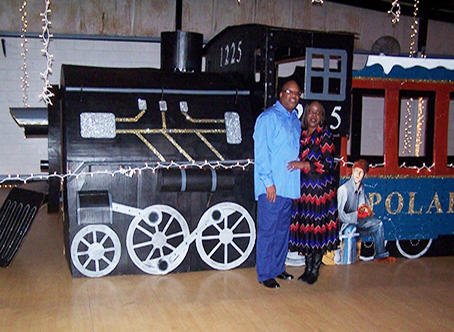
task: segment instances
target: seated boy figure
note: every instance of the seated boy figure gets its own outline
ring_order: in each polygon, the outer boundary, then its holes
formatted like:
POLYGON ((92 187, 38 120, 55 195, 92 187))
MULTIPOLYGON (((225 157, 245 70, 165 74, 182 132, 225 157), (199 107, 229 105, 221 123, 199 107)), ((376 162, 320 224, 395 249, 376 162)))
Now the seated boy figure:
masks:
POLYGON ((375 218, 364 189, 362 181, 369 169, 368 161, 360 159, 353 164, 351 179, 340 186, 337 192, 338 206, 338 216, 341 223, 356 225, 356 231, 362 236, 372 236, 375 246, 375 254, 374 256, 375 262, 394 262, 397 260, 393 257, 389 257, 389 253, 385 249, 383 224, 381 220, 375 218))

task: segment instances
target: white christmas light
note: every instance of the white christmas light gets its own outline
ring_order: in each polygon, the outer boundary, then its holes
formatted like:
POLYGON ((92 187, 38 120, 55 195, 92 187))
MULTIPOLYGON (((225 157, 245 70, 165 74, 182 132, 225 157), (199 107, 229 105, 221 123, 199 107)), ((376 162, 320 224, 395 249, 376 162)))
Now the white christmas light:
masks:
POLYGON ((136 174, 139 174, 146 170, 150 170, 154 173, 160 169, 186 169, 190 167, 197 167, 201 169, 205 168, 208 169, 229 169, 240 168, 244 170, 255 163, 252 159, 243 159, 245 160, 221 161, 208 161, 176 162, 173 161, 169 162, 158 162, 151 164, 145 163, 143 167, 137 167, 133 168, 131 167, 125 168, 121 167, 114 171, 103 170, 101 171, 88 172, 72 173, 70 169, 67 174, 57 174, 55 171, 53 174, 43 175, 44 174, 36 175, 32 174, 28 175, 20 175, 18 174, 14 176, 9 175, 1 180, 0 181, 0 185, 10 182, 21 182, 25 184, 30 181, 49 180, 49 179, 58 178, 62 182, 68 178, 78 178, 81 176, 93 176, 101 174, 114 176, 121 175, 132 177, 136 174))
MULTIPOLYGON (((430 173, 431 171, 431 169, 435 166, 434 162, 431 166, 427 166, 424 162, 422 167, 414 166, 407 166, 405 162, 399 166, 401 168, 416 169, 418 174, 419 173, 424 169, 427 169, 430 173)), ((448 166, 449 168, 449 165, 448 166)))
POLYGON ((391 20, 393 24, 394 24, 398 23, 400 19, 401 9, 399 2, 399 0, 395 0, 392 2, 392 6, 391 8, 387 13, 393 16, 391 20))
POLYGON ((411 26, 410 44, 409 57, 413 57, 416 53, 416 47, 415 49, 416 41, 416 37, 418 34, 418 20, 417 16, 419 8, 419 0, 415 0, 414 7, 413 18, 413 22, 411 26))
MULTIPOLYGON (((413 169, 417 170, 417 173, 420 173, 423 169, 427 169, 430 173, 435 164, 434 163, 430 166, 427 166, 424 162, 422 167, 414 166, 407 166, 405 162, 398 167, 401 168, 413 169)), ((336 163, 337 162, 341 162, 342 166, 352 166, 355 164, 352 162, 348 161, 344 161, 344 160, 343 156, 342 158, 335 158, 336 163)), ((385 167, 385 162, 381 163, 373 164, 369 164, 369 167, 372 168, 385 167)), ((454 164, 448 164, 447 167, 450 168, 454 168, 454 164)))
POLYGON ((22 72, 22 75, 20 79, 22 83, 21 84, 23 106, 27 108, 31 106, 28 104, 28 98, 29 78, 27 70, 27 56, 28 50, 27 45, 28 41, 26 37, 27 29, 28 25, 26 8, 27 6, 27 1, 23 1, 21 6, 19 10, 21 14, 21 37, 22 41, 21 44, 22 50, 21 54, 23 61, 21 68, 22 72))
POLYGON ((412 108, 413 98, 408 98, 406 104, 406 110, 405 119, 404 130, 403 149, 402 154, 411 154, 412 129, 412 108))
POLYGON ((40 13, 41 19, 43 23, 42 30, 42 34, 40 34, 40 38, 42 39, 43 47, 41 50, 42 54, 46 57, 46 67, 45 71, 40 73, 40 77, 44 81, 42 93, 39 95, 39 99, 44 101, 48 105, 52 105, 51 98, 54 94, 50 91, 51 85, 49 80, 49 76, 52 72, 53 55, 49 53, 49 45, 50 41, 53 36, 50 32, 51 21, 49 21, 49 16, 51 12, 50 7, 50 0, 45 0, 45 9, 43 13, 40 13))
MULTIPOLYGON (((153 174, 160 169, 186 169, 192 167, 197 167, 201 169, 205 168, 218 169, 229 169, 240 168, 244 171, 250 166, 254 165, 254 160, 249 159, 244 160, 224 161, 203 161, 198 162, 194 161, 190 162, 157 162, 153 164, 145 163, 143 167, 139 167, 133 168, 129 167, 126 169, 121 167, 115 171, 110 171, 106 170, 90 172, 72 173, 70 169, 67 174, 58 174, 55 172, 52 174, 46 174, 14 175, 8 174, 8 176, 0 180, 0 188, 11 188, 16 185, 11 183, 21 182, 24 184, 30 181, 41 181, 56 178, 60 179, 61 184, 66 178, 78 178, 81 176, 93 176, 101 174, 114 176, 120 175, 132 177, 136 174, 140 174, 146 170, 151 170, 153 174)), ((399 166, 401 168, 416 169, 418 174, 424 169, 430 171, 436 165, 426 166, 424 162, 422 167, 412 166, 408 166, 404 163, 399 166)), ((344 166, 353 166, 354 162, 346 161, 342 158, 334 158, 335 162, 340 163, 344 166)), ((384 167, 386 163, 369 164, 370 168, 384 167)), ((454 164, 447 164, 447 168, 454 168, 454 164)))
MULTIPOLYGON (((341 166, 353 166, 354 164, 354 162, 346 161, 345 162, 343 157, 340 158, 334 158, 335 162, 339 162, 343 165, 341 166)), ((369 167, 372 168, 384 167, 385 165, 384 161, 383 163, 371 164, 369 164, 369 167)))
POLYGON ((420 156, 420 149, 423 141, 422 138, 422 132, 424 121, 424 100, 421 96, 418 100, 418 108, 417 115, 416 128, 415 149, 415 156, 418 157, 420 156))

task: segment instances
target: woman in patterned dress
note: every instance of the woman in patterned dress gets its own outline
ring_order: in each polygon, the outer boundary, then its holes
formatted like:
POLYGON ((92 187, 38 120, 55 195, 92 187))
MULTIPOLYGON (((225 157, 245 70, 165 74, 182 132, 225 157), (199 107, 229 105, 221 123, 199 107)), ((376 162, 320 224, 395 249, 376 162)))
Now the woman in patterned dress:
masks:
POLYGON ((323 255, 326 251, 335 249, 338 245, 338 226, 336 192, 337 188, 337 182, 335 174, 334 149, 331 132, 322 126, 325 116, 324 108, 319 102, 315 101, 308 105, 304 113, 303 122, 303 130, 301 138, 299 161, 293 161, 288 164, 288 168, 292 170, 297 169, 301 170, 301 198, 294 200, 292 211, 292 221, 290 229, 289 251, 296 251, 305 256, 306 266, 303 274, 298 279, 311 284, 315 283, 318 277, 323 255))

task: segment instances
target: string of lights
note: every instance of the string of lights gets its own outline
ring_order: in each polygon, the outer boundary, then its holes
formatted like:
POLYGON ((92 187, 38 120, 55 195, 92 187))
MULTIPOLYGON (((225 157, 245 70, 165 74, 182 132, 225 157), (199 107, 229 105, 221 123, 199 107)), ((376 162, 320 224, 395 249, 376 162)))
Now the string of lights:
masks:
POLYGON ((403 141, 402 154, 406 155, 410 155, 418 157, 421 155, 421 147, 423 143, 422 132, 423 134, 423 127, 425 119, 425 101, 423 97, 419 97, 418 100, 416 114, 416 127, 414 131, 415 135, 415 141, 412 147, 413 133, 413 112, 412 105, 415 101, 413 98, 409 98, 406 103, 406 110, 404 128, 404 136, 403 141))
POLYGON ((20 79, 21 81, 22 99, 24 107, 28 108, 30 106, 28 103, 28 99, 29 77, 27 69, 27 57, 28 49, 27 45, 28 41, 26 37, 27 30, 28 26, 27 13, 26 6, 27 8, 27 2, 28 1, 24 0, 19 10, 21 14, 21 40, 22 38, 21 46, 22 50, 21 54, 23 62, 21 66, 22 74, 20 79))
MULTIPOLYGON (((21 183, 25 184, 29 182, 44 181, 51 179, 59 179, 62 184, 65 179, 72 178, 76 178, 88 176, 94 177, 96 175, 109 175, 113 177, 119 175, 131 177, 137 174, 141 174, 143 171, 150 170, 154 173, 159 170, 180 169, 196 168, 203 169, 211 169, 215 170, 222 169, 229 169, 240 168, 244 171, 250 166, 254 165, 254 159, 246 159, 242 160, 220 161, 214 161, 174 162, 155 162, 151 164, 146 163, 141 167, 121 167, 114 171, 104 170, 100 171, 71 173, 71 171, 65 174, 59 174, 55 172, 52 174, 38 174, 22 175, 18 174, 14 175, 9 174, 2 179, 0 177, 0 187, 13 187, 14 184, 21 183)), ((415 166, 407 166, 405 162, 398 167, 401 168, 415 169, 419 173, 426 168, 430 173, 435 164, 428 166, 424 163, 421 167, 415 166)), ((336 163, 340 163, 344 166, 348 166, 352 167, 354 163, 350 161, 346 161, 342 158, 334 158, 336 163)), ((369 168, 375 168, 384 167, 385 163, 369 164, 369 168)), ((446 166, 449 168, 454 168, 454 164, 451 163, 446 166)))
POLYGON ((40 72, 40 78, 44 81, 42 93, 39 95, 39 99, 44 101, 46 105, 52 105, 51 98, 54 94, 50 91, 51 85, 49 80, 49 76, 52 72, 53 55, 49 53, 49 45, 50 41, 53 36, 50 32, 51 21, 49 20, 49 16, 51 12, 50 6, 52 1, 46 0, 45 3, 45 9, 43 13, 40 13, 41 19, 43 23, 42 32, 39 36, 42 40, 43 45, 43 49, 41 49, 41 53, 46 57, 46 68, 44 72, 40 72))
POLYGON ((419 173, 424 169, 427 169, 430 173, 431 171, 431 169, 435 166, 434 162, 431 166, 427 166, 424 162, 423 165, 421 167, 415 166, 407 166, 405 162, 398 167, 401 168, 416 169, 418 174, 419 173))
POLYGON ((419 0, 415 0, 414 7, 413 18, 413 22, 411 26, 410 44, 409 51, 409 57, 414 57, 417 51, 415 47, 416 43, 416 37, 418 33, 418 20, 417 16, 419 8, 419 0))
MULTIPOLYGON (((345 161, 343 157, 339 158, 334 158, 335 162, 339 163, 339 161, 342 165, 343 166, 353 166, 354 164, 354 162, 349 161, 345 161)), ((385 165, 384 161, 383 163, 371 164, 369 164, 369 167, 372 168, 384 167, 385 165)))
POLYGON ((228 169, 241 168, 244 172, 249 166, 254 164, 254 160, 248 159, 244 160, 218 161, 204 161, 182 162, 162 162, 146 163, 141 167, 121 167, 114 171, 105 170, 89 172, 83 172, 73 173, 70 171, 65 174, 59 174, 55 172, 51 174, 38 174, 22 175, 18 174, 14 175, 8 174, 8 176, 0 180, 0 185, 10 182, 18 183, 19 182, 25 183, 35 181, 45 181, 51 179, 58 179, 62 182, 68 178, 78 178, 82 176, 109 175, 113 177, 117 175, 122 175, 130 177, 150 169, 153 173, 161 169, 167 170, 172 169, 185 169, 189 168, 210 169, 228 169))
POLYGON ((416 127, 415 148, 415 156, 419 157, 422 143, 422 135, 424 120, 424 99, 421 97, 419 97, 418 100, 417 118, 416 127))
POLYGON ((411 154, 411 150, 412 130, 412 108, 413 98, 409 98, 406 102, 406 110, 404 128, 404 137, 403 141, 402 154, 406 155, 411 154))
MULTIPOLYGON (((413 169, 417 170, 417 173, 419 173, 423 170, 426 169, 430 172, 435 165, 434 162, 431 166, 427 166, 424 162, 421 167, 415 166, 407 166, 405 162, 398 167, 400 168, 404 168, 413 169)), ((335 158, 336 163, 337 162, 341 162, 343 167, 344 166, 353 166, 354 163, 349 161, 344 161, 344 160, 343 156, 342 158, 335 158)), ((384 161, 383 163, 371 164, 369 164, 369 167, 372 168, 384 167, 386 165, 384 161)), ((453 165, 452 163, 447 165, 448 168, 454 168, 454 163, 453 165)))
POLYGON ((392 2, 392 6, 391 8, 387 13, 391 15, 392 17, 391 22, 392 20, 392 24, 395 24, 399 22, 400 20, 401 9, 400 5, 399 0, 395 0, 392 2))
MULTIPOLYGON (((311 3, 317 5, 322 5, 324 4, 324 0, 311 0, 311 3)), ((241 4, 241 0, 237 0, 237 4, 239 5, 241 4)), ((400 6, 399 8, 399 14, 400 12, 400 6)), ((398 0, 394 0, 397 1, 398 3, 398 0)))

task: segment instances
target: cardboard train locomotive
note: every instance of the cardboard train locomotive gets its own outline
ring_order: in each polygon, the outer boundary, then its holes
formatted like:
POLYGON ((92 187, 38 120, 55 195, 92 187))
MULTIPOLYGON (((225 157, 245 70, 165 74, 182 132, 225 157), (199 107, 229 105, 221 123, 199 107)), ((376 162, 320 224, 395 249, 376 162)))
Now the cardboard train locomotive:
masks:
POLYGON ((58 178, 49 178, 49 211, 56 211, 63 201, 66 256, 73 276, 99 277, 108 275, 141 273, 154 274, 212 269, 224 270, 239 267, 249 267, 255 265, 255 204, 253 192, 253 129, 256 117, 262 110, 275 102, 283 81, 293 77, 305 90, 304 103, 319 99, 327 110, 327 119, 337 137, 348 131, 349 94, 351 86, 353 35, 277 28, 260 25, 244 25, 227 28, 202 47, 202 35, 180 31, 162 33, 161 69, 139 68, 108 68, 62 65, 60 85, 54 87, 55 96, 48 108, 49 174, 66 174, 62 187, 58 178), (205 72, 200 71, 202 55, 206 61, 205 72), (334 116, 328 116, 334 110, 334 116))

